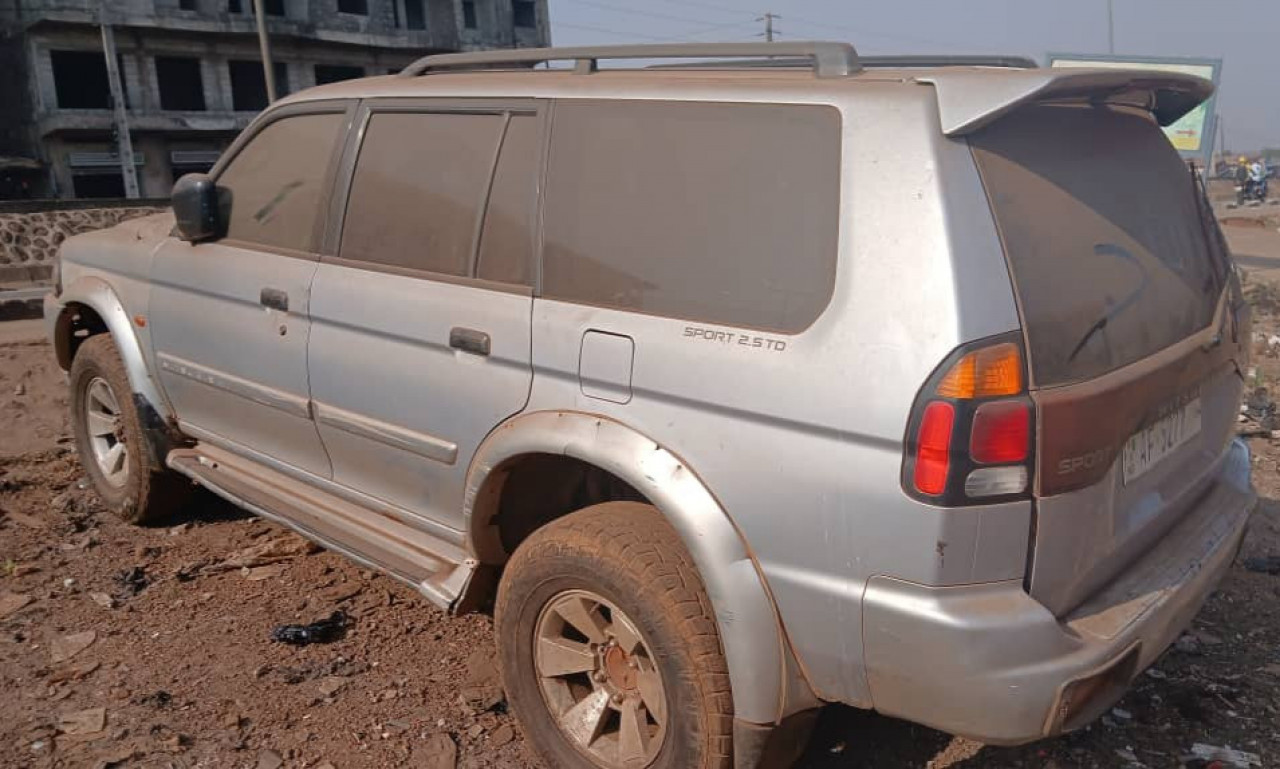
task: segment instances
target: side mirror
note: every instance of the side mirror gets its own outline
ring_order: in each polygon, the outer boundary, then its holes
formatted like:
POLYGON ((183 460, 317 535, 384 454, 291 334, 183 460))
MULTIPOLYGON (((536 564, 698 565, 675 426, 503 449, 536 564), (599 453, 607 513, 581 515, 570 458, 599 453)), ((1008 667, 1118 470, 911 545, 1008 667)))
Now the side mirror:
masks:
POLYGON ((215 239, 222 236, 217 186, 207 174, 191 173, 181 177, 174 186, 172 194, 172 205, 176 220, 176 226, 179 237, 183 240, 195 243, 215 239))

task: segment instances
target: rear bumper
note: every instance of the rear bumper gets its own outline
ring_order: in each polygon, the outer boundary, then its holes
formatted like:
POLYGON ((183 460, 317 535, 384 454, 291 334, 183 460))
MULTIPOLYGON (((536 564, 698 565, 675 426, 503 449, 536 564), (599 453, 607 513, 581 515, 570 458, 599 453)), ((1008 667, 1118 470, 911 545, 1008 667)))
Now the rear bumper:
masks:
POLYGON ((1196 507, 1130 569, 1067 617, 1057 618, 1024 591, 1021 580, 937 589, 880 576, 869 581, 864 600, 864 660, 874 707, 880 712, 992 744, 1020 744, 1080 727, 1101 713, 1123 694, 1134 677, 1150 665, 1191 621, 1236 557, 1256 495, 1251 485, 1249 449, 1238 440, 1232 444, 1215 480, 1196 507))

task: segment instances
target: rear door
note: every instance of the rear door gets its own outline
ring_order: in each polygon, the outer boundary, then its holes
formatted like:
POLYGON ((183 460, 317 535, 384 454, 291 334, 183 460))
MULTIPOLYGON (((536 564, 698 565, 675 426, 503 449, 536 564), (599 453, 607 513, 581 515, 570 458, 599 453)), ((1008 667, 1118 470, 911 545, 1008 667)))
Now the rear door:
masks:
POLYGON ((338 483, 404 510, 439 535, 453 539, 461 527, 462 491, 469 458, 488 431, 526 404, 530 385, 533 227, 543 135, 543 114, 536 102, 385 100, 365 103, 344 166, 350 167, 341 229, 315 275, 311 304, 310 379, 317 423, 338 483))
POLYGON ((1038 417, 1037 517, 1030 587, 1033 595, 1057 614, 1068 612, 1108 581, 1171 528, 1206 488, 1231 439, 1243 384, 1238 363, 1244 353, 1231 267, 1198 183, 1147 112, 1115 106, 1041 105, 1022 108, 970 137, 1002 237, 1022 316, 1038 417))

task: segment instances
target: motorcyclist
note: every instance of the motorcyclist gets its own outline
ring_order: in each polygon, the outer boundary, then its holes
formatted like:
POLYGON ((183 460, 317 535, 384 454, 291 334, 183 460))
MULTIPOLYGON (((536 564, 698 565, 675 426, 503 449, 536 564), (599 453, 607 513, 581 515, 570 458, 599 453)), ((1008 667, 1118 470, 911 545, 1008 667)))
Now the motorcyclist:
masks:
POLYGON ((1249 166, 1248 173, 1248 197, 1254 198, 1261 201, 1265 201, 1267 194, 1267 170, 1261 160, 1256 160, 1249 166))

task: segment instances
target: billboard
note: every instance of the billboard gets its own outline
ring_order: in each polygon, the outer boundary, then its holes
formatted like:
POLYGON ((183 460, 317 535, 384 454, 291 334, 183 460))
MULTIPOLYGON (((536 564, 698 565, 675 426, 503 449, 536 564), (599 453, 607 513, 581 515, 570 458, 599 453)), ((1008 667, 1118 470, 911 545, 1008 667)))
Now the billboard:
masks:
MULTIPOLYGON (((1200 59, 1074 54, 1049 54, 1048 65, 1055 68, 1068 67, 1083 68, 1128 69, 1171 71, 1201 77, 1219 85, 1222 61, 1218 59, 1200 59)), ((1178 121, 1164 129, 1174 147, 1186 158, 1200 159, 1207 165, 1212 156, 1215 126, 1215 95, 1178 121)))

